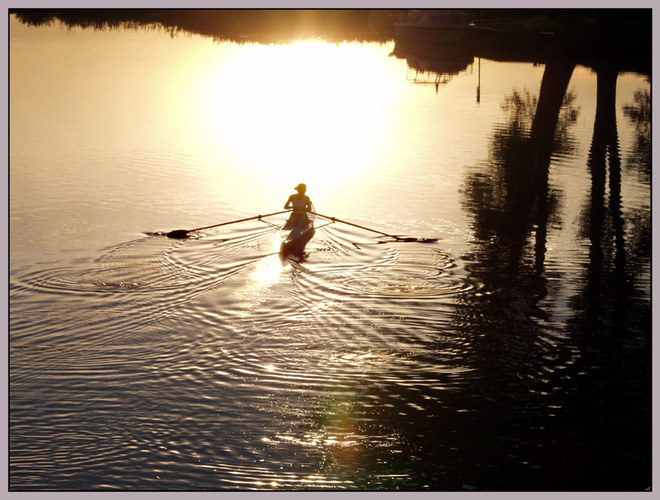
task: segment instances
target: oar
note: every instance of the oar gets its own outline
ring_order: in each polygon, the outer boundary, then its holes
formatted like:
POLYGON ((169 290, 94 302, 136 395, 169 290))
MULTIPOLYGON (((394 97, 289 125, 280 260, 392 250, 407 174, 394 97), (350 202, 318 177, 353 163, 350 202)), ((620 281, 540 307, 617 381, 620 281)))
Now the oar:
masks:
POLYGON ((350 222, 336 218, 313 212, 309 212, 317 216, 325 218, 334 222, 338 222, 356 227, 365 230, 379 234, 383 236, 389 237, 395 239, 396 241, 409 242, 415 242, 430 243, 437 242, 437 239, 429 238, 403 237, 386 233, 350 222))
POLYGON ((290 210, 284 210, 278 212, 261 215, 225 222, 208 226, 192 229, 185 230, 185 229, 174 230, 166 233, 166 237, 180 239, 187 238, 188 233, 195 232, 222 226, 232 224, 248 221, 281 214, 283 213, 290 212, 290 210))

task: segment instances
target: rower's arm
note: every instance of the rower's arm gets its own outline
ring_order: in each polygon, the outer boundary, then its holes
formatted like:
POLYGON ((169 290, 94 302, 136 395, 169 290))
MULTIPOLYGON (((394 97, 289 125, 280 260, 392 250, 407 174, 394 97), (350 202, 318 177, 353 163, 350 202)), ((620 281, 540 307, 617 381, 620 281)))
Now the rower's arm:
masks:
POLYGON ((289 209, 291 208, 292 198, 291 196, 290 196, 284 206, 284 209, 289 209))

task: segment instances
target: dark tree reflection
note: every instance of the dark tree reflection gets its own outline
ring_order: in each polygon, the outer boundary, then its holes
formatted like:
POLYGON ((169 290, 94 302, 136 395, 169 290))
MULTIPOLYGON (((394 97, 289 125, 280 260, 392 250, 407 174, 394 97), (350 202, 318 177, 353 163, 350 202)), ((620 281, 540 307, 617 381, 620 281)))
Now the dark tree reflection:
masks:
MULTIPOLYGON (((626 170, 638 172, 640 185, 651 186, 651 96, 649 90, 640 90, 634 93, 634 103, 623 105, 624 115, 634 124, 636 131, 634 147, 629 151, 626 161, 626 170)), ((650 261, 651 251, 651 217, 650 212, 651 198, 649 190, 646 198, 641 206, 627 209, 630 214, 626 219, 627 228, 626 237, 627 256, 629 271, 634 275, 648 276, 644 267, 645 263, 650 261)))
MULTIPOLYGON (((504 402, 496 413, 489 407, 488 418, 499 420, 501 429, 511 432, 510 450, 504 437, 498 443, 508 454, 535 465, 523 481, 531 488, 554 489, 558 475, 564 488, 571 490, 640 490, 650 485, 651 394, 650 389, 650 231, 649 204, 639 192, 625 206, 622 190, 622 164, 616 119, 616 87, 618 71, 610 67, 597 68, 597 105, 592 142, 586 167, 592 186, 580 222, 579 235, 588 251, 579 274, 561 279, 575 284, 579 290, 568 306, 572 316, 556 337, 546 312, 553 298, 547 294, 553 277, 546 270, 545 255, 548 230, 561 224, 558 208, 563 196, 551 183, 549 167, 552 156, 569 154, 573 146, 570 128, 578 113, 571 94, 564 95, 571 71, 570 65, 548 64, 538 99, 527 92, 514 91, 502 104, 508 119, 493 134, 488 162, 464 181, 463 205, 473 219, 472 252, 464 257, 468 271, 483 288, 456 301, 456 330, 464 330, 472 351, 464 360, 476 372, 471 393, 504 402)), ((639 167, 642 190, 650 168, 648 128, 649 103, 645 93, 639 92, 632 105, 625 105, 624 114, 637 125, 637 140, 628 160, 629 168, 639 167)))
POLYGON ((211 37, 217 41, 276 43, 300 37, 320 37, 334 41, 354 40, 385 41, 392 37, 392 22, 401 12, 396 10, 371 9, 162 9, 12 9, 20 21, 31 26, 49 25, 58 22, 69 28, 75 27, 100 30, 123 28, 136 29, 141 28, 166 30, 173 37, 180 33, 192 33, 211 37))
POLYGON ((548 224, 560 225, 560 221, 556 214, 562 195, 558 189, 549 185, 548 172, 551 154, 569 155, 574 147, 569 128, 575 121, 579 110, 574 107, 575 95, 563 94, 555 116, 549 120, 537 113, 539 99, 528 92, 515 90, 503 102, 502 107, 508 114, 507 120, 493 133, 490 156, 485 170, 470 175, 465 182, 463 193, 464 206, 474 217, 473 229, 475 234, 474 253, 468 260, 475 262, 470 271, 486 286, 495 290, 514 287, 519 279, 525 275, 538 276, 543 272, 546 233, 548 224), (538 238, 532 242, 533 234, 538 238))
POLYGON ((630 168, 637 169, 640 173, 642 182, 650 184, 651 170, 651 98, 649 90, 637 90, 634 95, 634 102, 623 106, 625 116, 633 123, 636 129, 635 145, 627 161, 630 168))

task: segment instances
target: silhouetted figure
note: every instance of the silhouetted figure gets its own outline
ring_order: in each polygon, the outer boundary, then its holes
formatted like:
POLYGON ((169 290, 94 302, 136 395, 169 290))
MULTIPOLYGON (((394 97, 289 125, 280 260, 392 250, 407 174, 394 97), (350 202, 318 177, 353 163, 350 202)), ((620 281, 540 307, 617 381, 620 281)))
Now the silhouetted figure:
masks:
POLYGON ((285 209, 291 209, 293 210, 291 215, 285 224, 284 228, 287 229, 294 227, 306 226, 310 222, 307 216, 307 212, 312 210, 312 204, 310 198, 305 195, 306 189, 306 185, 302 183, 295 187, 297 194, 291 195, 288 199, 284 206, 285 209))

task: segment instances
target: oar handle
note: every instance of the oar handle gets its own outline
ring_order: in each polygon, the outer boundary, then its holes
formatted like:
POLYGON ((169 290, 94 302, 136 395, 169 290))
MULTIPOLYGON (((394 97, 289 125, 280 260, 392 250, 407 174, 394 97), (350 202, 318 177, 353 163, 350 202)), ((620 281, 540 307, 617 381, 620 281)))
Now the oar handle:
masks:
POLYGON ((313 212, 308 212, 315 215, 321 217, 331 220, 334 222, 338 222, 356 227, 365 230, 369 231, 385 236, 397 239, 397 240, 401 238, 399 236, 393 235, 363 226, 350 222, 333 217, 313 212))

